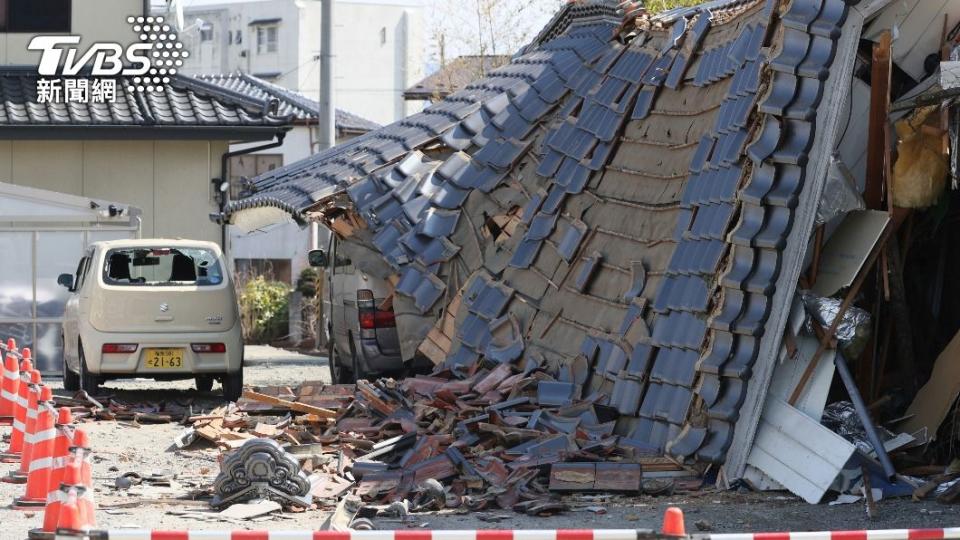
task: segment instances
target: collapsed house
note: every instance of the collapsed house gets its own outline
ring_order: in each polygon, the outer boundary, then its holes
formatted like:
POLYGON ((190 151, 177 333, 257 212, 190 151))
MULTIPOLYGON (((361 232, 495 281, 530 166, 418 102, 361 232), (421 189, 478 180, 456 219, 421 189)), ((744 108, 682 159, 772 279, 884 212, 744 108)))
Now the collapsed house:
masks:
MULTIPOLYGON (((940 56, 941 37, 927 28, 958 22, 954 2, 806 0, 718 0, 649 17, 639 4, 586 0, 567 4, 537 37, 507 65, 414 116, 257 178, 253 194, 230 205, 220 218, 250 230, 276 220, 322 221, 344 241, 340 245, 360 271, 393 284, 392 303, 405 357, 427 356, 441 378, 476 382, 499 365, 511 366, 507 373, 538 374, 529 399, 498 403, 496 413, 530 418, 530 407, 572 410, 592 449, 600 439, 643 464, 644 455, 715 474, 723 486, 741 479, 758 488, 787 488, 815 503, 848 472, 880 470, 879 477, 893 480, 880 448, 873 457, 820 423, 839 352, 831 345, 852 303, 836 301, 831 315, 811 324, 806 312, 856 285, 840 271, 818 288, 808 269, 827 257, 836 219, 864 205, 858 191, 870 190, 867 120, 872 86, 857 74, 863 45, 893 28, 893 64, 911 81, 929 79, 929 55, 940 56), (595 424, 599 408, 614 422, 595 424)), ((850 278, 875 261, 893 220, 875 204, 865 218, 877 233, 850 278)), ((572 451, 588 447, 573 436, 557 443, 572 451)))

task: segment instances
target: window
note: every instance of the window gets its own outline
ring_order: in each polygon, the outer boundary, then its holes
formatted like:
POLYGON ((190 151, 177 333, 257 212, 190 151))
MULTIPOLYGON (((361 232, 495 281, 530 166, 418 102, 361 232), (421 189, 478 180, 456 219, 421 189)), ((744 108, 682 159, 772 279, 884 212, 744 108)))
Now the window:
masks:
POLYGON ((0 0, 0 31, 29 33, 36 32, 71 32, 71 0, 0 0))
POLYGON ((243 40, 242 41, 243 34, 242 30, 237 30, 235 36, 235 43, 238 45, 242 44, 243 40))
POLYGON ((220 285, 223 281, 223 274, 219 259, 211 250, 203 248, 180 248, 159 247, 155 248, 129 248, 113 249, 107 252, 103 273, 105 283, 109 285, 136 286, 169 286, 188 285, 209 286, 220 285))
POLYGON ((77 268, 76 272, 73 286, 71 292, 79 291, 82 287, 87 272, 89 260, 89 255, 85 255, 80 261, 77 268))
POLYGON ((278 46, 278 26, 257 26, 257 50, 258 54, 273 53, 277 52, 278 46))
POLYGON ((384 46, 387 42, 387 31, 386 27, 382 27, 380 31, 380 44, 384 46))
POLYGON ((228 30, 228 39, 227 41, 228 45, 233 43, 233 32, 232 30, 228 30))
POLYGON ((212 23, 208 22, 204 22, 199 25, 200 39, 201 42, 208 42, 213 40, 213 35, 214 27, 212 23))
POLYGON ((283 154, 250 154, 231 157, 229 163, 230 197, 232 201, 241 198, 249 180, 262 174, 283 166, 283 154))

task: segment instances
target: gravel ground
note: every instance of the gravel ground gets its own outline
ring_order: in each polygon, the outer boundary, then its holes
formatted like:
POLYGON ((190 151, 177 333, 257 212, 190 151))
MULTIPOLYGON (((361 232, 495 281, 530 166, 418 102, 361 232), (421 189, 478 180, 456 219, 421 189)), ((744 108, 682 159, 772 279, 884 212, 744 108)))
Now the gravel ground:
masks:
MULTIPOLYGON (((916 503, 908 500, 879 501, 879 517, 868 521, 862 504, 811 506, 786 493, 759 494, 704 491, 691 496, 664 498, 642 497, 625 498, 613 497, 576 501, 575 507, 595 506, 604 508, 604 515, 587 510, 575 510, 551 517, 534 518, 500 510, 468 514, 450 511, 415 515, 415 520, 405 524, 383 519, 375 521, 380 528, 425 527, 432 529, 463 529, 656 528, 666 507, 676 505, 686 510, 688 532, 699 532, 701 528, 719 532, 806 531, 832 529, 874 529, 960 526, 960 508, 929 502, 916 503)), ((316 529, 328 515, 327 511, 274 515, 263 521, 229 522, 213 520, 206 502, 178 499, 194 484, 210 483, 218 472, 217 450, 197 445, 186 451, 176 449, 171 441, 184 427, 175 424, 145 425, 138 428, 114 422, 84 423, 96 454, 93 469, 99 528, 196 529, 316 529), (132 471, 145 475, 155 471, 176 475, 182 489, 142 491, 138 486, 126 492, 113 489, 117 476, 132 471)), ((330 380, 325 359, 264 347, 250 347, 247 352, 246 383, 253 385, 294 385, 306 380, 330 380)), ((216 387, 213 393, 201 394, 193 390, 192 382, 156 383, 148 380, 110 382, 105 386, 115 390, 119 399, 129 402, 169 399, 193 399, 198 408, 209 409, 221 404, 216 387)), ((42 514, 11 511, 4 506, 0 511, 0 540, 24 539, 28 530, 40 524, 42 514)), ((0 482, 0 505, 22 494, 22 487, 0 482)), ((0 463, 0 477, 16 467, 0 463)), ((51 381, 53 388, 60 389, 59 381, 51 381)))

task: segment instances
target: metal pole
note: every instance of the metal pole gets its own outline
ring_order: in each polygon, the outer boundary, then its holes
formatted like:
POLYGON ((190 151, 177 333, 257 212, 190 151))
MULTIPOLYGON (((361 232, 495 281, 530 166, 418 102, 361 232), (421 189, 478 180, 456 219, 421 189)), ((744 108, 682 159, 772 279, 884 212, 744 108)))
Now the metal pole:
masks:
POLYGON ((333 30, 334 26, 333 15, 334 0, 321 0, 321 39, 320 52, 319 125, 318 143, 320 151, 333 147, 336 142, 334 85, 333 50, 333 30))
POLYGON ((869 410, 860 393, 855 380, 843 355, 838 348, 835 355, 834 361, 838 374, 846 388, 856 411, 862 423, 867 436, 876 453, 888 480, 893 480, 896 476, 896 471, 885 448, 877 430, 870 416, 869 410))

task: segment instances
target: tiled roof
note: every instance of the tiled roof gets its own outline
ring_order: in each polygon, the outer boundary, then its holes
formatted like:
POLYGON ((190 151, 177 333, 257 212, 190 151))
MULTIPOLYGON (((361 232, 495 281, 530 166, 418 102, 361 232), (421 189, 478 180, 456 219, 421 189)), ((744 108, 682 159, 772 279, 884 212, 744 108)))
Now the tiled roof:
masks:
POLYGON ((503 55, 491 56, 468 55, 455 58, 437 71, 413 85, 404 92, 404 98, 408 100, 426 100, 445 97, 454 92, 462 89, 485 74, 509 62, 511 57, 503 55))
POLYGON ((232 92, 188 77, 174 76, 164 92, 156 93, 128 93, 126 88, 130 81, 122 77, 116 80, 116 102, 98 103, 37 103, 37 75, 35 67, 0 67, 0 129, 57 127, 140 128, 226 128, 233 129, 260 128, 283 128, 289 125, 291 118, 268 109, 267 102, 232 92))
MULTIPOLYGON (((279 114, 284 115, 291 115, 298 120, 317 119, 319 108, 318 102, 298 93, 246 73, 238 73, 199 75, 195 78, 261 100, 267 100, 273 98, 279 100, 279 114)), ((335 122, 337 130, 354 133, 363 133, 378 129, 383 126, 346 111, 337 108, 335 122)))
MULTIPOLYGON (((830 72, 838 47, 853 51, 859 34, 841 32, 849 8, 844 0, 794 0, 779 14, 775 0, 734 0, 668 12, 653 20, 622 21, 603 3, 569 4, 537 40, 503 67, 412 117, 256 179, 257 193, 229 208, 230 212, 264 205, 281 206, 300 218, 309 210, 333 219, 351 205, 368 225, 346 240, 375 249, 396 277, 398 327, 429 328, 455 297, 462 298, 442 364, 464 377, 486 365, 507 360, 577 386, 576 396, 616 411, 618 443, 691 462, 723 463, 730 448, 751 383, 775 366, 783 328, 770 323, 784 320, 798 275, 792 273, 813 228, 812 210, 824 187, 816 172, 830 152, 813 140, 836 127, 821 119, 820 101, 843 85, 830 72), (481 231, 490 216, 508 216, 522 208, 518 229, 505 237, 481 231), (505 316, 517 319, 520 335, 503 335, 505 316)), ((759 410, 764 392, 757 392, 749 411, 759 410)))

